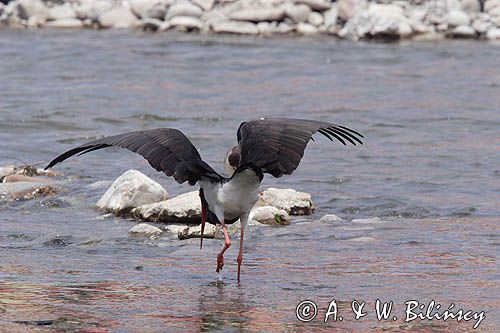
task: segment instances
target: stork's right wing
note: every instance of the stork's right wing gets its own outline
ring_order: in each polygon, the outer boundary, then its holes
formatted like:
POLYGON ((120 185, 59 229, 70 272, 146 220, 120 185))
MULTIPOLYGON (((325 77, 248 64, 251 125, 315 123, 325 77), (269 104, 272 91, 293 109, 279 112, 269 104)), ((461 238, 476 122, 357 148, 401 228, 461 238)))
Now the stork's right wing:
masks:
POLYGON ((46 169, 50 168, 59 163, 76 154, 81 155, 96 150, 112 146, 118 146, 137 153, 144 157, 155 170, 163 172, 168 176, 173 176, 178 183, 182 183, 186 181, 192 186, 203 177, 209 178, 215 181, 219 181, 223 178, 205 162, 204 162, 196 149, 186 136, 179 130, 171 128, 160 128, 158 129, 136 131, 107 137, 90 142, 70 150, 62 154, 49 163, 46 169))
POLYGON ((360 138, 364 138, 361 134, 349 128, 328 122, 300 119, 276 118, 262 118, 262 119, 242 123, 239 128, 237 134, 241 156, 240 157, 239 165, 243 165, 251 162, 261 168, 263 172, 268 173, 276 177, 280 177, 285 174, 289 175, 297 168, 304 153, 304 151, 313 134, 318 132, 333 141, 333 137, 344 145, 348 142, 354 145, 357 143, 362 144, 360 138))

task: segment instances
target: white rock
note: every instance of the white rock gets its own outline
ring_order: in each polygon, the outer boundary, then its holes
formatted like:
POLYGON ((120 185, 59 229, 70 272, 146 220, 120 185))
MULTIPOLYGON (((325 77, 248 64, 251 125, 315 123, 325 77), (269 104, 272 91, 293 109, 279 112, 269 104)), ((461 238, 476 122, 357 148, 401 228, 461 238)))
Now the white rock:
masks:
POLYGON ((281 209, 271 206, 261 206, 263 207, 258 207, 251 210, 249 217, 250 220, 253 220, 263 224, 272 225, 290 225, 290 216, 285 210, 281 209))
POLYGON ((411 27, 416 33, 420 34, 433 32, 434 27, 425 25, 423 22, 416 20, 410 19, 410 23, 411 27))
POLYGON ((77 17, 76 16, 75 12, 72 8, 69 3, 65 3, 61 5, 57 5, 49 9, 49 20, 69 19, 73 19, 77 17))
POLYGON ((162 230, 156 227, 146 223, 140 223, 130 228, 129 233, 138 235, 151 236, 158 236, 162 234, 163 232, 162 230))
POLYGON ((162 229, 168 232, 176 235, 181 232, 188 228, 188 226, 186 225, 168 224, 170 225, 163 226, 162 229))
MULTIPOLYGON (((200 238, 201 236, 201 225, 190 227, 189 227, 182 230, 178 232, 178 238, 181 240, 192 238, 200 238)), ((208 239, 213 238, 221 238, 222 233, 217 226, 214 225, 209 223, 206 223, 204 229, 204 233, 203 237, 208 239)))
POLYGON ((307 21, 308 17, 311 12, 311 8, 305 4, 301 4, 297 5, 288 4, 282 8, 286 9, 285 10, 285 15, 291 19, 294 23, 301 23, 307 21))
POLYGON ((285 15, 285 10, 282 8, 274 8, 270 7, 268 8, 252 8, 240 10, 229 14, 229 19, 237 21, 249 21, 253 22, 270 21, 278 21, 282 19, 285 15))
POLYGON ((476 32, 474 28, 470 26, 466 25, 461 25, 454 28, 451 33, 451 36, 455 38, 472 38, 476 37, 476 32))
POLYGON ((498 7, 500 7, 500 0, 488 0, 484 2, 484 12, 488 13, 498 7))
POLYGON ((452 27, 463 25, 468 25, 470 22, 470 18, 468 14, 460 10, 453 10, 447 13, 445 17, 445 22, 450 26, 454 26, 452 27))
POLYGON ((286 34, 292 32, 294 29, 294 27, 284 22, 280 22, 277 27, 275 31, 275 32, 283 34, 286 34))
POLYGON ((338 17, 338 11, 337 6, 332 6, 332 8, 328 10, 323 13, 324 21, 324 25, 328 28, 336 26, 338 17))
POLYGON ((244 34, 255 35, 259 33, 257 26, 253 23, 249 22, 231 21, 212 23, 212 28, 214 32, 219 33, 225 33, 244 34))
POLYGON ((347 21, 352 18, 363 10, 367 7, 367 0, 337 0, 337 2, 338 14, 341 20, 346 21, 347 21))
POLYGON ((296 28, 296 31, 300 34, 307 35, 316 34, 319 32, 317 27, 314 26, 308 23, 299 23, 296 28))
POLYGON ((130 9, 123 7, 114 7, 98 16, 98 21, 99 25, 104 28, 128 28, 135 27, 140 25, 140 23, 136 16, 132 13, 130 9))
POLYGON ((408 23, 404 21, 400 21, 398 25, 398 33, 400 37, 405 38, 412 36, 414 31, 413 30, 412 26, 408 23))
POLYGON ((49 196, 57 194, 59 191, 57 188, 51 185, 47 185, 46 183, 30 182, 14 182, 12 183, 0 183, 0 202, 7 201, 20 201, 29 200, 37 198, 49 196))
POLYGON ((295 5, 296 4, 304 4, 317 11, 324 11, 330 8, 331 4, 331 2, 326 0, 294 0, 295 5))
POLYGON ((193 4, 188 2, 182 3, 177 3, 169 7, 169 8, 165 17, 165 20, 168 20, 173 17, 178 16, 189 16, 199 18, 203 13, 202 9, 196 5, 193 4))
POLYGON ((136 218, 141 220, 157 222, 165 222, 200 223, 201 219, 201 203, 199 195, 199 191, 192 191, 164 201, 152 204, 142 205, 132 210, 132 215, 136 218))
POLYGON ((322 15, 317 12, 312 12, 308 17, 308 18, 307 22, 316 27, 318 27, 322 24, 324 20, 322 15))
POLYGON ((16 169, 14 166, 3 166, 5 167, 0 167, 0 180, 4 177, 9 175, 15 173, 16 169))
POLYGON ((197 5, 201 8, 206 11, 210 10, 214 5, 215 0, 192 0, 193 3, 197 5))
POLYGON ((162 20, 166 16, 166 12, 167 10, 165 4, 161 3, 156 3, 156 4, 149 8, 144 12, 143 13, 141 17, 144 18, 152 18, 162 20))
POLYGON ((270 188, 261 192, 259 199, 254 207, 269 206, 273 206, 279 209, 284 209, 289 215, 309 215, 313 213, 314 209, 310 194, 303 192, 299 192, 293 189, 284 189, 270 188))
POLYGON ((202 29, 203 25, 200 19, 190 16, 175 16, 169 20, 170 25, 173 27, 180 27, 189 30, 197 29, 198 30, 202 29))
POLYGON ((65 19, 59 19, 52 21, 47 22, 45 25, 46 27, 57 28, 82 28, 84 23, 80 20, 76 18, 67 18, 65 19))
POLYGON ((493 27, 489 29, 488 30, 486 35, 487 39, 491 40, 495 40, 500 39, 500 28, 497 28, 493 27))
POLYGON ((42 1, 38 0, 18 0, 17 4, 17 8, 19 16, 23 19, 28 19, 32 17, 37 17, 40 21, 44 22, 48 19, 49 15, 49 10, 42 1))
POLYGON ((382 223, 386 222, 377 217, 373 217, 375 218, 369 218, 357 219, 353 219, 352 222, 355 223, 382 223))
POLYGON ((113 213, 116 215, 123 213, 128 213, 131 209, 142 205, 154 203, 164 200, 168 197, 168 194, 162 186, 137 170, 128 170, 115 180, 115 181, 111 186, 99 200, 96 205, 99 208, 113 213))
POLYGON ((259 31, 260 34, 264 35, 268 35, 272 34, 273 30, 274 30, 270 22, 264 21, 262 22, 257 23, 257 27, 259 31))
POLYGON ((461 0, 461 9, 466 12, 469 13, 479 13, 481 8, 479 0, 461 0))
POLYGON ((360 242, 364 243, 367 242, 371 242, 375 240, 373 237, 365 236, 359 236, 361 237, 357 237, 349 239, 349 241, 360 242))
POLYGON ((166 14, 166 5, 163 1, 159 0, 129 0, 130 7, 132 11, 137 17, 142 18, 148 18, 163 19, 166 14))
POLYGON ((491 24, 492 23, 479 20, 475 20, 472 25, 472 26, 475 30, 477 33, 482 34, 486 33, 491 26, 491 24))
POLYGON ((320 221, 329 222, 335 222, 342 221, 344 220, 336 215, 332 214, 327 214, 320 218, 320 221))
POLYGON ((112 7, 112 3, 108 1, 104 0, 88 0, 82 2, 78 5, 74 7, 74 12, 75 10, 76 17, 82 20, 89 19, 93 21, 97 21, 99 16, 103 13, 111 9, 112 7))

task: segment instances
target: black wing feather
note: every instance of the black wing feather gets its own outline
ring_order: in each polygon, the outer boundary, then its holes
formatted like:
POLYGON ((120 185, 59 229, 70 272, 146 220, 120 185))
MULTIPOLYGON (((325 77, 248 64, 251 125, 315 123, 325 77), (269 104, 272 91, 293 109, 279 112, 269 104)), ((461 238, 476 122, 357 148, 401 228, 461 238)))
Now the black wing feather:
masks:
POLYGON ((348 143, 356 145, 356 143, 363 144, 361 140, 364 136, 349 128, 332 123, 312 120, 279 118, 265 118, 241 123, 237 132, 237 136, 241 152, 240 165, 252 163, 261 168, 263 172, 268 173, 276 177, 280 177, 285 174, 291 174, 298 166, 309 141, 313 140, 312 135, 317 132, 328 138, 332 141, 335 139, 345 145, 348 143))
POLYGON ((72 149, 58 156, 47 165, 46 169, 50 168, 59 163, 76 154, 82 155, 92 151, 112 146, 116 146, 124 148, 137 153, 144 157, 155 170, 163 172, 168 176, 173 176, 176 181, 180 183, 188 181, 192 186, 203 177, 219 181, 223 178, 205 162, 204 162, 196 149, 185 135, 180 130, 169 128, 159 128, 150 130, 136 131, 107 137, 93 141, 72 149))

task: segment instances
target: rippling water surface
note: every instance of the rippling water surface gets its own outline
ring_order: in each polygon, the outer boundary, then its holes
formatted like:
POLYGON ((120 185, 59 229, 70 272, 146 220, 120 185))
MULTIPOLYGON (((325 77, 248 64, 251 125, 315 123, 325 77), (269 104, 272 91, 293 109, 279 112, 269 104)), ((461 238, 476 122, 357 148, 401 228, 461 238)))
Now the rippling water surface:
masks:
POLYGON ((366 145, 349 149, 322 139, 310 144, 300 167, 292 177, 265 180, 265 186, 290 187, 311 193, 317 207, 315 216, 295 219, 284 228, 250 226, 246 243, 242 286, 236 286, 236 245, 228 251, 222 282, 217 282, 214 271, 216 254, 222 245, 220 240, 208 240, 200 252, 197 240, 180 241, 168 234, 157 240, 129 237, 127 231, 135 222, 124 219, 104 217, 92 207, 110 183, 124 171, 134 167, 163 184, 172 195, 190 190, 154 172, 140 156, 113 149, 75 158, 57 167, 65 175, 62 194, 38 200, 0 203, 0 330, 13 331, 137 332, 170 331, 328 331, 406 330, 455 332, 472 330, 473 322, 404 321, 404 301, 414 299, 426 303, 434 299, 447 308, 452 303, 465 310, 487 311, 480 330, 496 331, 500 305, 498 260, 500 207, 500 98, 499 45, 474 42, 459 42, 380 44, 339 42, 329 39, 276 39, 150 34, 104 31, 1 31, 0 39, 0 165, 45 161, 75 145, 102 135, 156 127, 176 127, 186 132, 208 162, 220 171, 225 151, 235 142, 235 131, 240 121, 261 116, 301 117, 337 122, 365 133, 366 145), (318 318, 303 324, 295 318, 295 306, 306 298, 318 303, 318 318), (374 300, 395 301, 394 315, 399 319, 378 322, 373 315, 374 300), (343 321, 323 323, 322 316, 331 300, 336 298, 343 321), (367 302, 368 316, 355 322, 349 304, 354 299, 367 302), (329 213, 343 217, 345 222, 318 222, 320 216, 329 213), (357 221, 353 219, 380 217, 380 221, 357 221))

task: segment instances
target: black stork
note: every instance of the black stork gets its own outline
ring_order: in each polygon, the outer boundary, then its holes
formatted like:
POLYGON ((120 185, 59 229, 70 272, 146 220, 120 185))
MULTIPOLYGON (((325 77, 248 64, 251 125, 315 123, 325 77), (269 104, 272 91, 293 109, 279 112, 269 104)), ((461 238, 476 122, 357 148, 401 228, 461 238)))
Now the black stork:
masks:
POLYGON ((203 160, 195 147, 180 130, 172 128, 162 128, 136 131, 107 137, 83 144, 58 156, 47 165, 46 170, 76 154, 80 155, 96 150, 112 146, 118 146, 137 153, 144 157, 154 169, 174 178, 179 183, 187 182, 191 185, 198 183, 202 209, 201 218, 201 232, 200 249, 202 246, 205 221, 221 224, 225 239, 224 247, 218 255, 216 271, 220 272, 224 264, 224 254, 231 244, 226 228, 226 224, 233 223, 239 219, 241 223, 241 231, 239 253, 237 258, 238 268, 237 279, 240 283, 240 272, 243 255, 244 230, 248 221, 250 210, 258 199, 260 184, 265 173, 278 177, 291 174, 298 166, 308 143, 317 131, 332 141, 336 139, 344 145, 362 143, 361 134, 349 128, 328 122, 300 119, 276 118, 262 118, 241 123, 237 131, 238 146, 231 148, 226 156, 226 164, 233 173, 229 178, 220 175, 203 160))

